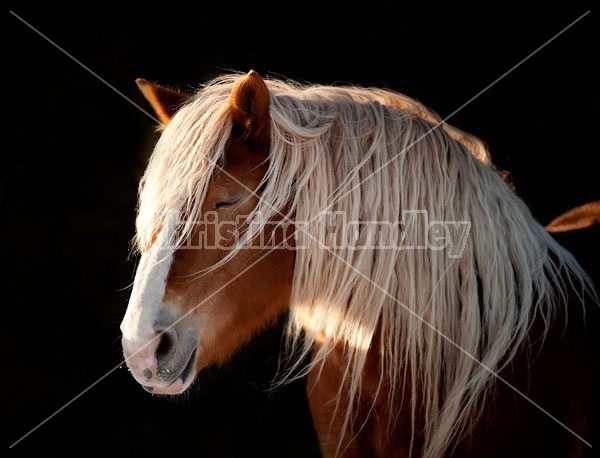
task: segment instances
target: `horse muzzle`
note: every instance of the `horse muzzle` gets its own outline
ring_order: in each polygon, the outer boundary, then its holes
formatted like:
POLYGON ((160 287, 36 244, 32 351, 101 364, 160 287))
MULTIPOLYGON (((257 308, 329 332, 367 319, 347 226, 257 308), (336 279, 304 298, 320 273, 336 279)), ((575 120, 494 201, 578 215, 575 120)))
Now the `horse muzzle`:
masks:
POLYGON ((127 366, 135 379, 145 390, 154 394, 178 394, 184 392, 192 384, 196 374, 197 348, 197 339, 189 337, 182 339, 173 328, 161 331, 156 331, 142 340, 130 340, 123 336, 122 341, 122 346, 127 366))

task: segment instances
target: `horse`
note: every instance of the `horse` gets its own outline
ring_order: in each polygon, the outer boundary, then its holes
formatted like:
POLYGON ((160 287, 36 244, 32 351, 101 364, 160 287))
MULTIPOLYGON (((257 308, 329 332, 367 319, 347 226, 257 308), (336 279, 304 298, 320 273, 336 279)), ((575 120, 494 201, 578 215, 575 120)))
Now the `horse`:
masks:
POLYGON ((387 88, 315 84, 265 76, 253 71, 222 73, 190 92, 140 78, 137 85, 157 116, 158 137, 139 185, 132 253, 139 256, 129 302, 121 323, 123 356, 133 377, 148 393, 175 396, 187 391, 204 368, 226 362, 236 350, 282 316, 287 322, 276 387, 302 377, 322 457, 590 456, 597 415, 592 396, 598 385, 598 362, 594 353, 598 303, 595 283, 573 255, 540 224, 497 166, 483 140, 443 121, 436 112, 415 99, 387 88))

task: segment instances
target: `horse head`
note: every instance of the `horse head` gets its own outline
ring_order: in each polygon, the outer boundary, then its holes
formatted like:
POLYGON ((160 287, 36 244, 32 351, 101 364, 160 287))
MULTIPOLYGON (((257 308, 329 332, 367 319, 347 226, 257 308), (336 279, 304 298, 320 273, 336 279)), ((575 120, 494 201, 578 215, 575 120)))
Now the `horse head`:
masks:
MULTIPOLYGON (((151 242, 142 250, 128 307, 121 325, 123 350, 126 362, 133 376, 148 391, 158 394, 178 394, 190 387, 199 369, 223 362, 255 333, 275 320, 286 308, 289 298, 294 256, 289 250, 267 248, 255 240, 224 262, 235 244, 236 236, 248 226, 247 218, 258 202, 263 179, 268 165, 269 141, 269 92, 262 78, 252 70, 234 87, 230 97, 228 118, 231 123, 231 131, 222 160, 215 164, 203 198, 195 202, 201 206, 198 220, 190 221, 191 215, 183 209, 154 233, 151 242), (184 241, 177 243, 178 230, 185 225, 192 228, 184 241)), ((139 78, 136 82, 162 122, 163 135, 183 136, 184 132, 170 131, 179 109, 190 102, 192 96, 139 78)), ((266 227, 264 235, 276 246, 289 234, 266 227)))

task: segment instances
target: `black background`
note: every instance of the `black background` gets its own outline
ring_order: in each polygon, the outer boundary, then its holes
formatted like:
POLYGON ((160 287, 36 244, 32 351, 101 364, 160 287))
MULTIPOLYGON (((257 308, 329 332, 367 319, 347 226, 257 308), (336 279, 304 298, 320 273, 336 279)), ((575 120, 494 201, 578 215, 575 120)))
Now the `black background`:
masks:
MULTIPOLYGON (((4 97, 4 143, 0 178, 2 274, 3 347, 2 382, 5 444, 15 456, 172 456, 191 453, 204 457, 318 457, 301 381, 282 391, 269 392, 268 385, 276 371, 281 325, 270 328, 243 349, 224 367, 205 369, 189 394, 166 399, 145 393, 123 367, 110 372, 122 362, 119 327, 127 302, 136 260, 128 258, 129 241, 133 237, 137 183, 156 138, 153 121, 139 109, 151 110, 133 82, 139 76, 188 90, 227 70, 256 70, 262 74, 328 84, 348 83, 389 87, 420 100, 456 126, 479 136, 488 144, 498 165, 509 170, 517 190, 538 220, 544 224, 571 207, 600 198, 598 174, 600 103, 598 95, 598 26, 591 12, 461 109, 456 110, 585 13, 542 13, 534 15, 477 15, 465 2, 452 11, 408 12, 388 2, 369 2, 350 9, 349 4, 323 2, 263 8, 252 6, 242 10, 232 4, 193 7, 139 6, 139 11, 15 11, 5 16, 4 97)), ((599 278, 592 255, 598 252, 598 232, 581 231, 563 237, 595 279, 599 278)))

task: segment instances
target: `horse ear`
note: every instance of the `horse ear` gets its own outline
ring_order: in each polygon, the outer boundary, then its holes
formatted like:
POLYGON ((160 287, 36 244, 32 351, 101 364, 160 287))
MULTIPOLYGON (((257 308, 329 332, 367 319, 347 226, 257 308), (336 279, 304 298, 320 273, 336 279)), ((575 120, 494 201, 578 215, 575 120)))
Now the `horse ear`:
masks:
POLYGON ((251 70, 236 83, 232 91, 230 103, 232 117, 234 128, 242 139, 262 144, 268 143, 269 135, 269 110, 270 98, 269 91, 262 77, 255 70, 251 70))
POLYGON ((181 106, 191 95, 177 89, 169 88, 147 80, 142 78, 138 78, 135 80, 138 87, 146 99, 151 105, 159 119, 163 127, 169 123, 172 117, 181 106))

